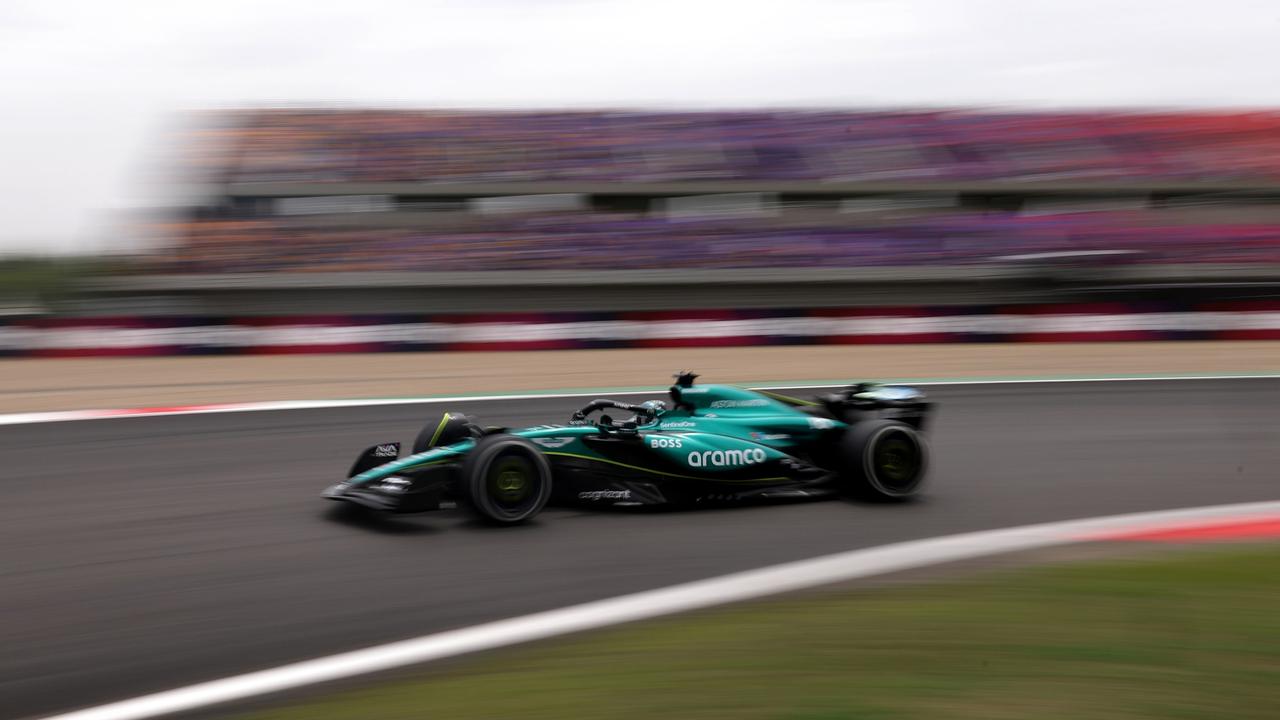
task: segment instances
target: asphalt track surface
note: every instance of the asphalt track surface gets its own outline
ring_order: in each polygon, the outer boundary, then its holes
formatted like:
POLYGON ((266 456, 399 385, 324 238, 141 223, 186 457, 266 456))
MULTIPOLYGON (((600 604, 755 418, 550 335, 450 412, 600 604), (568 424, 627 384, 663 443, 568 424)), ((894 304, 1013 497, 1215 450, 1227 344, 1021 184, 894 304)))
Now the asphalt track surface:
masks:
MULTIPOLYGON (((925 498, 905 505, 869 505, 840 501, 693 512, 611 512, 551 508, 529 526, 493 529, 459 515, 434 513, 370 523, 337 517, 317 493, 344 471, 358 451, 377 441, 410 440, 421 424, 444 409, 438 405, 179 416, 0 427, 4 493, 0 519, 0 717, 14 718, 51 713, 432 632, 818 555, 903 540, 1052 520, 1280 497, 1280 379, 973 385, 930 388, 941 407, 933 430, 934 472, 925 498)), ((563 420, 584 398, 461 403, 448 407, 511 426, 563 420)))

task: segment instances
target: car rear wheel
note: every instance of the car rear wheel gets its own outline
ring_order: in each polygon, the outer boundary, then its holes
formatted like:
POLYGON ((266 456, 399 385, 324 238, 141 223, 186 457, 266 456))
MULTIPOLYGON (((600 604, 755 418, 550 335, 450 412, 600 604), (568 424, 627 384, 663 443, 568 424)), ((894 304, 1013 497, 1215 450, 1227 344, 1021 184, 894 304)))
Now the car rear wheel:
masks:
POLYGON ((850 490, 857 495, 872 500, 899 501, 912 497, 923 483, 928 465, 928 446, 922 434, 912 426, 897 421, 876 419, 858 423, 849 429, 840 442, 842 472, 850 490))
POLYGON ((531 442, 509 435, 491 435, 482 439, 470 453, 460 469, 461 494, 467 507, 480 518, 488 522, 505 525, 516 524, 530 519, 543 509, 551 495, 552 483, 550 466, 544 455, 531 442))

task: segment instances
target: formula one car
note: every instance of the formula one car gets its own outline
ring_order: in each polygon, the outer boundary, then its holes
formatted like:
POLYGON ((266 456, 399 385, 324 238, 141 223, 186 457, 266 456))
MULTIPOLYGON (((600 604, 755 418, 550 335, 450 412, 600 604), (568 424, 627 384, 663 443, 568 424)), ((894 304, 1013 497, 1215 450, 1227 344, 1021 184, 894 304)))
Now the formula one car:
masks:
POLYGON ((388 512, 420 512, 461 505, 492 524, 512 524, 529 520, 550 502, 596 506, 682 506, 851 495, 880 500, 901 500, 914 495, 925 477, 929 452, 922 432, 933 407, 921 392, 909 387, 861 383, 812 401, 731 386, 695 384, 695 373, 678 373, 668 402, 653 400, 634 405, 610 399, 593 400, 564 423, 516 429, 480 426, 467 416, 450 412, 421 430, 408 456, 401 458, 399 442, 381 443, 361 452, 345 480, 325 489, 324 497, 388 512), (599 411, 619 410, 632 416, 620 422, 599 411))

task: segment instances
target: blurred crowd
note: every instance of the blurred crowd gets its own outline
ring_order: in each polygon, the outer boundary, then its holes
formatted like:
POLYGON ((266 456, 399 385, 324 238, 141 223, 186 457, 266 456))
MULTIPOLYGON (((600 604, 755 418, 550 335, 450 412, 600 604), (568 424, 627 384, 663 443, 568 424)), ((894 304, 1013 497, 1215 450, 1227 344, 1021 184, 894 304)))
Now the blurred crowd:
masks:
POLYGON ((311 109, 247 111, 218 115, 188 148, 186 161, 208 176, 230 183, 416 181, 423 183, 373 196, 356 184, 317 197, 266 198, 230 189, 221 204, 163 229, 173 241, 152 266, 169 272, 227 272, 703 268, 832 266, 843 267, 978 263, 1018 254, 1106 251, 1118 262, 1280 262, 1280 203, 1254 196, 1231 208, 1205 209, 1220 198, 1210 193, 1186 203, 1155 199, 1155 189, 1180 183, 1245 181, 1263 189, 1280 180, 1280 112, 1052 113, 902 112, 480 112, 311 109), (612 182, 745 180, 793 181, 856 183, 930 181, 935 196, 852 196, 819 202, 760 193, 757 205, 734 206, 745 195, 653 196, 614 207, 590 198, 609 196, 612 182), (1091 198, 992 200, 985 205, 959 204, 966 181, 1070 181, 1075 189, 1121 181, 1091 198), (431 182, 530 182, 507 197, 431 198, 431 182), (588 181, 582 195, 538 195, 537 181, 588 181), (528 206, 494 213, 497 200, 528 206))
POLYGON ((789 267, 852 267, 989 263, 1021 253, 1125 251, 1112 262, 1183 263, 1280 262, 1280 222, 1216 224, 1186 221, 1175 213, 1112 212, 1033 216, 961 213, 853 224, 834 214, 825 218, 717 219, 676 220, 589 212, 477 218, 457 228, 334 227, 294 220, 266 219, 203 221, 173 228, 186 239, 155 262, 168 272, 431 271, 789 267))
POLYGON ((292 181, 325 182, 394 181, 671 181, 743 179, 831 181, 1165 179, 1228 180, 1280 177, 1280 112, 1049 113, 764 111, 750 112, 482 112, 361 110, 266 110, 221 116, 220 129, 207 131, 189 159, 221 180, 235 182, 292 181))

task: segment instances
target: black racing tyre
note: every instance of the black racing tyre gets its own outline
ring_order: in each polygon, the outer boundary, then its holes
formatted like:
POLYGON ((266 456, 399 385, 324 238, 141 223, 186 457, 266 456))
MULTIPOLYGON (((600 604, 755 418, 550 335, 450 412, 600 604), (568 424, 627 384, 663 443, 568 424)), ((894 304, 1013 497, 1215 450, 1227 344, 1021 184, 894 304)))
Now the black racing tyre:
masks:
POLYGON ((416 437, 412 446, 412 454, 419 454, 431 448, 451 444, 470 436, 467 427, 467 418, 460 414, 447 412, 438 420, 434 420, 427 423, 416 437))
POLYGON ((550 498, 552 489, 552 476, 549 462, 536 446, 524 439, 509 435, 498 434, 481 438, 460 467, 459 480, 460 494, 466 506, 478 517, 488 522, 503 525, 510 525, 526 521, 540 512, 550 498))
POLYGON ((912 497, 924 481, 928 467, 929 449, 923 435, 912 426, 894 420, 872 419, 854 424, 838 442, 842 473, 850 491, 866 499, 886 501, 900 501, 912 497))

